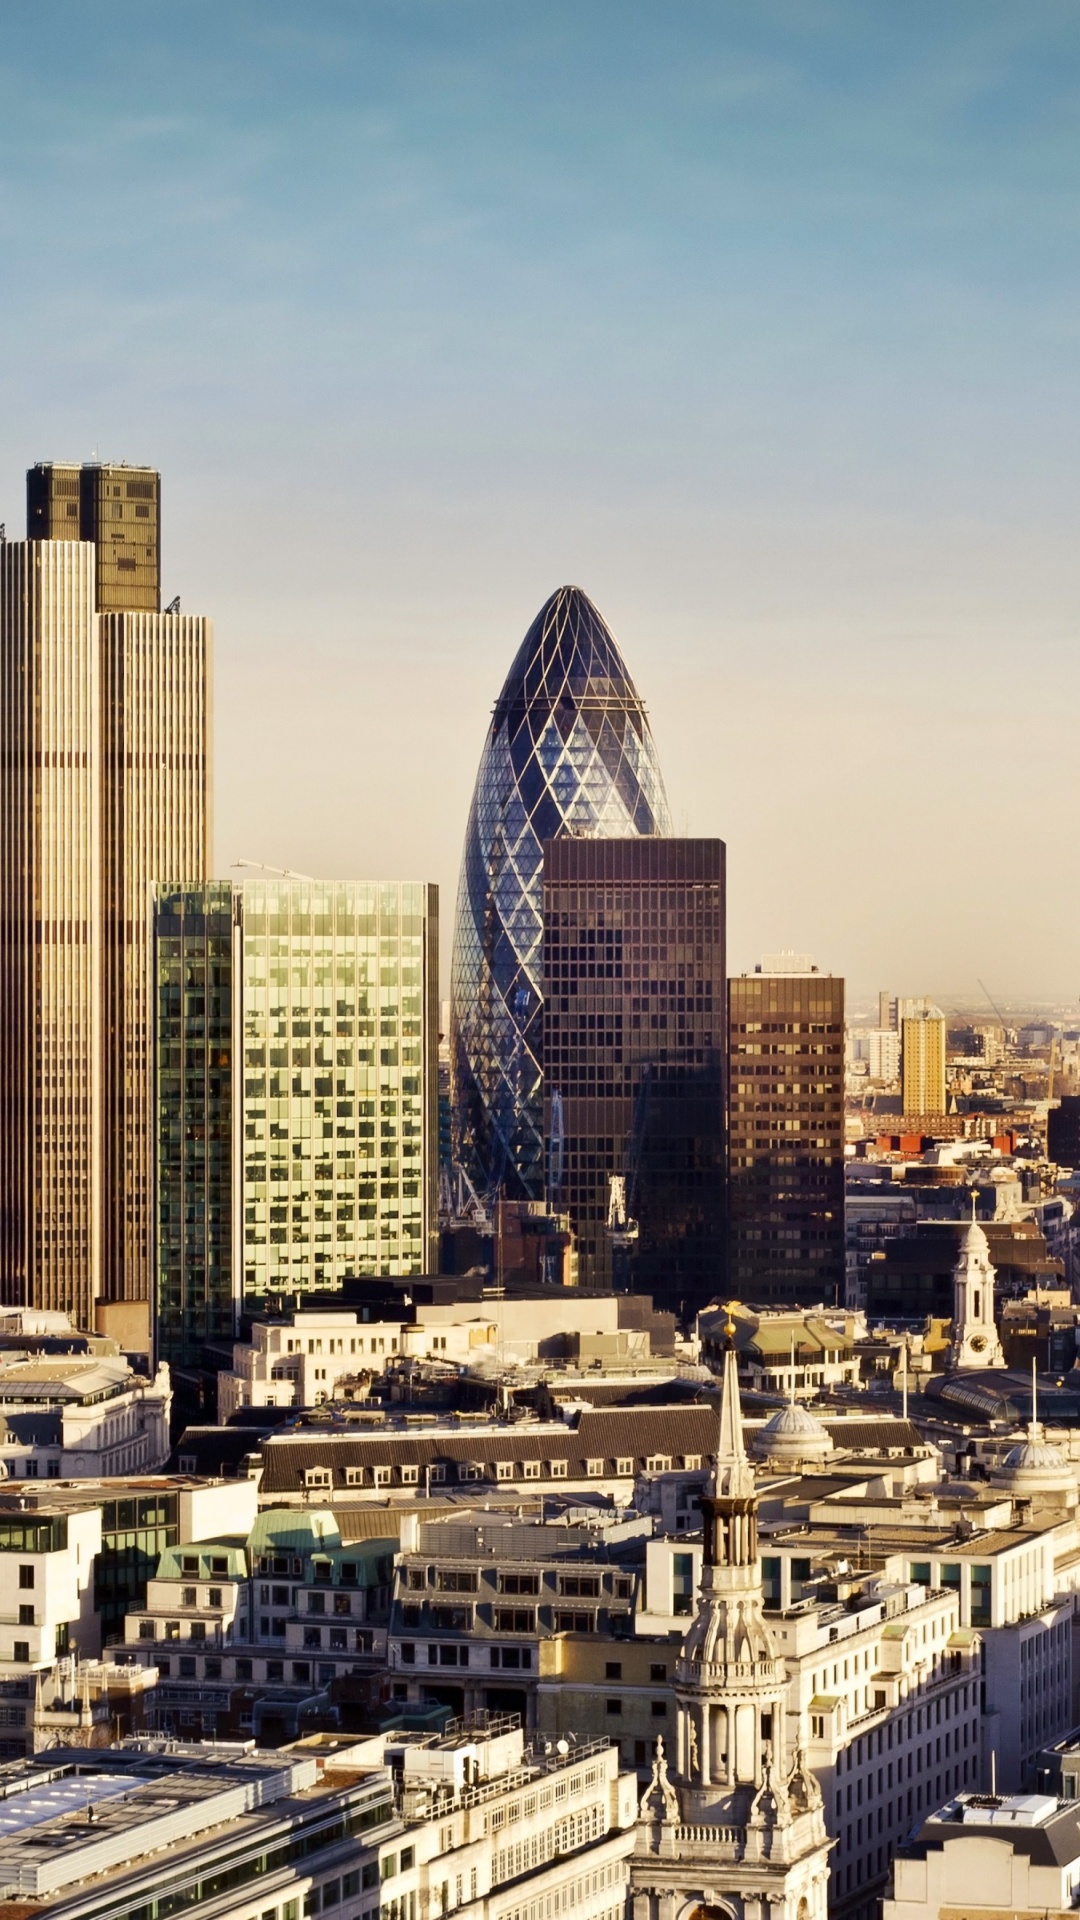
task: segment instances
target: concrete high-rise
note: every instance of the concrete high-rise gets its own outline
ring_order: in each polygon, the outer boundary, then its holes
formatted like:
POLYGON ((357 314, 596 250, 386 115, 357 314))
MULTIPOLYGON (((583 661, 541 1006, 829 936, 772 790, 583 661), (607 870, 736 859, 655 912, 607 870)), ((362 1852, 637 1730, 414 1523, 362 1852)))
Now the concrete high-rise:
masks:
POLYGON ((151 882, 204 880, 210 848, 210 622, 159 610, 158 476, 147 469, 41 465, 27 475, 29 540, 0 547, 0 747, 5 805, 0 870, 6 937, 0 965, 0 1083, 5 1140, 0 1149, 0 1299, 69 1309, 85 1326, 108 1303, 136 1303, 132 1314, 119 1307, 109 1322, 129 1345, 148 1345, 152 1266, 152 1180, 150 1002, 151 882))
MULTIPOLYGON (((844 1280, 844 980, 812 970, 767 972, 763 970, 728 981, 728 1212, 728 1286, 733 1297, 756 1305, 841 1303, 844 1280)), ((789 965, 793 956, 779 955, 774 964, 789 965)))
POLYGON ((901 1067, 903 1111, 905 1115, 943 1115, 946 1111, 946 1019, 940 1009, 927 1003, 917 1012, 905 1013, 901 1023, 901 1067))
POLYGON ((657 1306, 688 1318, 724 1288, 725 849, 722 841, 653 838, 557 839, 544 844, 543 1051, 549 1203, 568 1212, 577 1240, 581 1283, 609 1286, 614 1279, 653 1296, 657 1306), (609 1212, 614 1181, 619 1207, 637 1223, 623 1275, 613 1269, 609 1212))
POLYGON ((155 919, 157 1214, 157 1326, 161 1358, 194 1366, 206 1341, 230 1337, 241 1305, 336 1291, 349 1275, 418 1275, 434 1270, 437 1226, 438 890, 427 884, 340 884, 284 880, 158 890, 155 919))

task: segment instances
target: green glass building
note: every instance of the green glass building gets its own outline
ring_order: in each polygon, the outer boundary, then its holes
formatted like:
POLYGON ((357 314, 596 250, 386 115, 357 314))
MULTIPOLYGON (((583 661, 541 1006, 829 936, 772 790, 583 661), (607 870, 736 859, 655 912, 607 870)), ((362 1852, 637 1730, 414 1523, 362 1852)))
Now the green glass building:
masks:
POLYGON ((159 1355, 178 1365, 193 1365, 206 1341, 231 1338, 241 1305, 339 1290, 347 1276, 420 1274, 433 1268, 437 1209, 437 888, 424 884, 331 884, 282 879, 159 890, 155 909, 157 1318, 159 1355))

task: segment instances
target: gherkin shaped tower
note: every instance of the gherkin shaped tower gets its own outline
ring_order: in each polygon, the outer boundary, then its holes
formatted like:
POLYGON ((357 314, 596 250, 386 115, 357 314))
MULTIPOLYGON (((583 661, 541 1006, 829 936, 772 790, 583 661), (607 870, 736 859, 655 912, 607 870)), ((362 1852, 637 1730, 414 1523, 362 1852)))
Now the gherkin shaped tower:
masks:
POLYGON ((459 887, 452 973, 451 1034, 455 1157, 481 1191, 500 1189, 510 1198, 543 1198, 545 1183, 542 1065, 542 894, 544 841, 568 835, 609 839, 671 833, 666 795, 646 714, 613 635, 587 596, 577 587, 562 587, 548 599, 525 636, 496 705, 481 759, 467 829, 459 887))

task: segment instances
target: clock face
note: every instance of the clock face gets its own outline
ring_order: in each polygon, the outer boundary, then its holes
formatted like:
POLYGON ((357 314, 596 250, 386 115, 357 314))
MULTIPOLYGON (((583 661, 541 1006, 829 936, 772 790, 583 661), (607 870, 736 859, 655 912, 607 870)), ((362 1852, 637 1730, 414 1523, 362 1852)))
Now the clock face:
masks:
POLYGON ((970 1345, 973 1351, 980 1354, 987 1347, 987 1341, 985 1337, 981 1335, 974 1335, 970 1341, 970 1345))

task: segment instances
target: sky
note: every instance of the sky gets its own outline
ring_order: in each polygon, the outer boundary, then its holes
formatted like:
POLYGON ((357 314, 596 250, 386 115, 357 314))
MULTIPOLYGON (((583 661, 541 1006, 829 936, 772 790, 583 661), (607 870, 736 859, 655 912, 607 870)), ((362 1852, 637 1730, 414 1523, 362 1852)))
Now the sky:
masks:
POLYGON ((448 960, 463 829, 488 715, 523 633, 554 586, 582 585, 611 624, 650 713, 677 830, 727 840, 731 968, 783 946, 811 952, 859 993, 894 992, 1080 1000, 1080 889, 1075 882, 1080 698, 1080 12, 1071 1, 671 0, 324 0, 311 9, 271 0, 148 0, 136 10, 53 0, 44 8, 7 8, 0 43, 0 514, 11 538, 24 532, 23 470, 35 459, 124 459, 163 470, 163 593, 216 620, 216 871, 245 858, 322 876, 437 880, 448 960))

